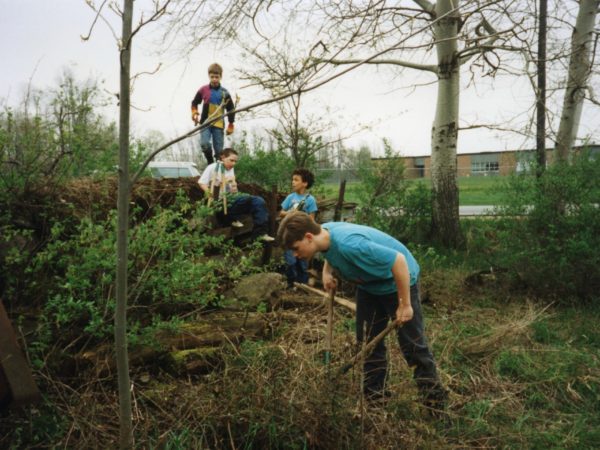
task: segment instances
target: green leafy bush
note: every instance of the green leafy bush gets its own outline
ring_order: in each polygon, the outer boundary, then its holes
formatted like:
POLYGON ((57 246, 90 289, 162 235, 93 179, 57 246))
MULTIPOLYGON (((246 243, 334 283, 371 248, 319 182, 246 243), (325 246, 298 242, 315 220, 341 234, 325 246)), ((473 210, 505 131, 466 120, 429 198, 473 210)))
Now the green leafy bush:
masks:
MULTIPOLYGON (((229 284, 242 275, 257 270, 258 264, 251 256, 246 256, 222 237, 209 236, 206 232, 206 219, 213 211, 202 205, 188 211, 189 203, 177 202, 179 206, 156 210, 152 217, 130 230, 128 295, 130 342, 135 343, 153 335, 153 330, 177 325, 177 317, 190 311, 218 305, 222 294, 229 284)), ((39 335, 51 339, 72 339, 81 335, 96 341, 108 338, 113 334, 113 317, 115 305, 114 280, 116 264, 115 215, 103 221, 95 223, 88 219, 82 219, 74 234, 64 235, 61 225, 54 226, 49 244, 36 254, 26 270, 31 281, 30 294, 43 285, 47 300, 43 307, 44 325, 48 331, 39 330, 39 335)), ((40 352, 45 350, 45 345, 37 345, 40 352)))
POLYGON ((429 189, 422 183, 411 186, 404 177, 404 163, 392 150, 389 143, 384 140, 385 154, 385 159, 376 162, 369 160, 365 161, 359 169, 359 177, 362 183, 362 189, 358 192, 359 206, 357 213, 357 222, 366 224, 382 230, 406 243, 420 243, 425 241, 429 234, 431 219, 431 201, 429 189))
POLYGON ((291 175, 295 167, 294 161, 287 155, 283 152, 277 151, 271 151, 257 150, 252 154, 241 157, 235 168, 237 177, 240 181, 257 184, 266 189, 270 190, 272 186, 277 186, 277 189, 284 192, 290 190, 290 185, 291 175))
MULTIPOLYGON (((240 155, 240 159, 236 166, 236 177, 243 182, 258 184, 265 189, 269 190, 275 185, 280 192, 286 192, 290 191, 292 171, 298 167, 299 161, 303 162, 302 166, 313 171, 317 179, 315 184, 319 184, 321 178, 326 177, 326 173, 315 171, 316 161, 314 149, 308 150, 301 146, 302 157, 294 155, 280 135, 277 141, 277 148, 265 150, 262 140, 256 138, 252 149, 244 134, 241 141, 235 146, 240 155)), ((322 147, 321 138, 314 138, 315 143, 307 136, 310 142, 302 140, 301 144, 309 147, 317 145, 322 147)))
POLYGON ((600 160, 594 160, 585 154, 575 158, 571 164, 557 164, 548 168, 540 179, 527 176, 512 176, 508 188, 510 201, 498 210, 507 218, 498 225, 496 239, 498 243, 495 253, 499 263, 536 295, 552 297, 561 302, 576 300, 590 300, 598 297, 600 290, 600 194, 600 160))

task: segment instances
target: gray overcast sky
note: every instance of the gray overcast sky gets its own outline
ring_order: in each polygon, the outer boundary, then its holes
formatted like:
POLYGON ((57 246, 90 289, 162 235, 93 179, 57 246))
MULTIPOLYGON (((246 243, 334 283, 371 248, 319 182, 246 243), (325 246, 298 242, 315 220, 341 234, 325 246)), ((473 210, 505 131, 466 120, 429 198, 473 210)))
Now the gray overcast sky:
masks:
MULTIPOLYGON (((79 36, 87 34, 95 15, 83 0, 0 0, 0 59, 3 63, 0 72, 0 98, 13 105, 21 99, 29 80, 35 88, 52 88, 64 68, 70 68, 80 80, 95 76, 104 81, 103 87, 110 92, 118 92, 118 59, 117 46, 112 33, 103 22, 98 22, 89 41, 83 42, 79 36)), ((358 122, 376 124, 372 129, 358 133, 347 144, 354 146, 368 144, 381 149, 380 138, 389 137, 395 149, 406 155, 430 154, 430 131, 434 113, 436 93, 435 85, 410 90, 398 88, 399 81, 383 70, 370 67, 351 73, 311 94, 311 102, 321 109, 328 107, 333 121, 343 133, 354 128, 358 122), (371 93, 365 102, 363 93, 366 89, 371 93)), ((219 61, 225 68, 223 83, 231 92, 240 94, 242 106, 264 99, 266 94, 246 90, 236 79, 234 69, 244 62, 225 51, 206 47, 192 55, 188 61, 167 61, 152 54, 157 45, 151 36, 153 30, 149 29, 140 34, 133 47, 133 72, 153 70, 160 60, 164 63, 158 75, 140 77, 135 86, 133 101, 141 110, 132 112, 133 133, 142 134, 150 130, 158 130, 167 138, 175 137, 192 128, 189 105, 196 90, 207 81, 206 68, 212 61, 219 61)), ((521 123, 526 120, 526 112, 533 100, 530 86, 526 80, 496 80, 493 87, 487 82, 463 91, 461 95, 461 120, 466 123, 482 122, 487 123, 517 117, 521 123)), ((460 132, 458 153, 531 147, 534 143, 516 135, 480 129, 460 132)), ((598 143, 600 132, 600 108, 585 106, 580 136, 591 136, 598 143)), ((270 125, 266 120, 239 115, 236 121, 236 133, 270 125)), ((116 33, 120 35, 120 26, 114 14, 108 13, 116 33)), ((104 112, 112 121, 117 119, 116 108, 109 108, 104 112)), ((412 75, 407 71, 401 86, 409 86, 412 75)), ((136 0, 136 8, 148 4, 148 0, 136 0)), ((418 82, 430 81, 423 75, 418 75, 418 82)))

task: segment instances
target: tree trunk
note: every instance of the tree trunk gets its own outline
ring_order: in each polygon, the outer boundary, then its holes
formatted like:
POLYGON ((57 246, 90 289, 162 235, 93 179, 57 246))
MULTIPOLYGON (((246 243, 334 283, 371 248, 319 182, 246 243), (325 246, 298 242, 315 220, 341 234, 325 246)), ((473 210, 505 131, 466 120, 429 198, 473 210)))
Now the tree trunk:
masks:
POLYGON ((130 95, 130 74, 133 0, 124 0, 124 4, 122 20, 122 37, 120 53, 120 92, 119 147, 118 193, 117 208, 118 212, 117 237, 116 296, 115 325, 115 339, 120 411, 120 431, 119 442, 121 450, 133 447, 131 396, 126 329, 127 290, 128 230, 129 197, 130 193, 128 160, 129 156, 130 95))
POLYGON ((584 92, 591 69, 591 48, 594 37, 594 26, 597 13, 600 6, 600 0, 581 0, 575 27, 573 31, 567 84, 565 92, 561 117, 556 143, 556 156, 558 160, 567 161, 577 135, 584 101, 584 92))
POLYGON ((547 0, 539 0, 539 16, 538 39, 537 66, 537 82, 536 105, 536 143, 537 165, 537 176, 539 177, 543 174, 546 164, 546 149, 545 145, 546 133, 546 53, 547 9, 547 0))
POLYGON ((435 117, 432 129, 431 169, 433 208, 433 231, 438 240, 444 245, 451 248, 456 248, 462 245, 463 240, 459 220, 457 176, 457 150, 459 99, 459 73, 460 65, 457 56, 457 37, 460 18, 458 7, 459 1, 443 0, 438 0, 435 9, 437 17, 449 14, 435 24, 434 31, 438 63, 438 92, 435 117))

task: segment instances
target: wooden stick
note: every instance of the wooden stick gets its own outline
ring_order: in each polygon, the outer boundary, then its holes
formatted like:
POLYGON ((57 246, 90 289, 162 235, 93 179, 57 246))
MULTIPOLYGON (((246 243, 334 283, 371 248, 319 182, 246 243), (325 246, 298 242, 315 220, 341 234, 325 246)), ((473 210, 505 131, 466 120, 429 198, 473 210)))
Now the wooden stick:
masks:
MULTIPOLYGON (((329 294, 325 292, 320 290, 301 283, 294 283, 294 286, 306 291, 307 292, 319 295, 328 298, 329 294)), ((334 295, 334 301, 340 305, 345 307, 350 310, 356 312, 356 307, 355 303, 343 298, 334 295)))
POLYGON ((342 218, 342 211, 344 200, 345 190, 346 184, 346 180, 345 178, 341 181, 338 194, 338 198, 334 211, 334 221, 340 221, 342 218))
POLYGON ((207 202, 207 206, 210 206, 212 202, 214 193, 214 189, 216 180, 216 172, 218 168, 218 165, 217 165, 211 176, 211 180, 209 186, 209 197, 207 202))
POLYGON ((358 362, 370 355, 379 342, 385 338, 390 332, 398 327, 397 321, 393 321, 381 332, 376 336, 354 356, 350 360, 350 361, 343 365, 339 372, 343 374, 346 373, 358 362))
POLYGON ((335 294, 335 290, 332 289, 329 294, 328 301, 328 307, 327 330, 326 342, 325 353, 325 363, 328 367, 330 365, 331 357, 332 346, 333 332, 333 306, 335 294))

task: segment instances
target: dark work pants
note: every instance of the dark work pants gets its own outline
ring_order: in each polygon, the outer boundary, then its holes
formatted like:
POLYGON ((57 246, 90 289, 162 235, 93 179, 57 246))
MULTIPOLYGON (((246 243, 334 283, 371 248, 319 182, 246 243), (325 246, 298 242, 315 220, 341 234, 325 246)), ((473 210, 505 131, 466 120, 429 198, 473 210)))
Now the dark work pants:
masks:
MULTIPOLYGON (((430 391, 442 390, 438 377, 435 362, 424 335, 424 325, 418 287, 416 283, 411 288, 411 303, 414 314, 412 319, 397 330, 397 338, 403 354, 409 366, 414 370, 413 376, 422 394, 429 396, 430 391)), ((390 320, 395 320, 398 303, 397 293, 382 295, 370 294, 357 288, 356 301, 357 299, 356 331, 359 344, 363 342, 366 328, 367 342, 384 330, 390 320)), ((364 387, 365 395, 383 393, 387 374, 387 359, 385 341, 383 339, 365 360, 364 369, 365 378, 364 387)))

